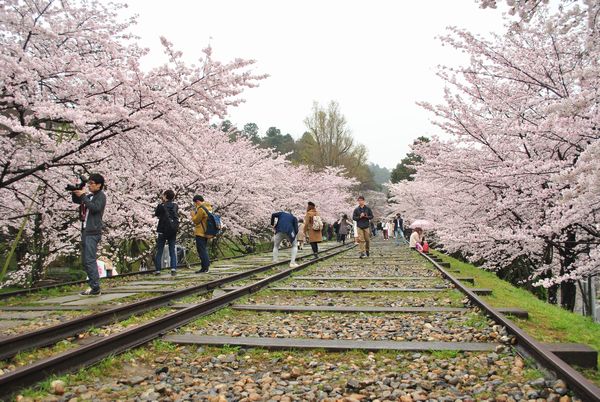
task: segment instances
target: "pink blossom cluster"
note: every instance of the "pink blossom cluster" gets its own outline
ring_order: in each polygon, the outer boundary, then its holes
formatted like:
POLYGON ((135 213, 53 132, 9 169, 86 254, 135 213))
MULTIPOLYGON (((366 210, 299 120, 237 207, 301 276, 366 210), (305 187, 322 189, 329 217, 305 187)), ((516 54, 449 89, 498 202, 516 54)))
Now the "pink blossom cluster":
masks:
POLYGON ((202 194, 222 217, 231 235, 255 233, 266 229, 272 211, 287 208, 302 216, 307 200, 315 201, 326 221, 350 208, 350 189, 356 182, 344 176, 343 170, 331 168, 318 172, 295 166, 271 150, 258 148, 243 138, 233 141, 224 133, 211 127, 211 121, 225 117, 227 110, 243 101, 240 96, 245 89, 255 87, 266 75, 253 73, 253 61, 237 59, 225 64, 213 59, 209 47, 195 66, 184 62, 181 53, 166 39, 161 40, 169 62, 149 71, 140 69, 139 60, 148 51, 139 47, 130 29, 135 26, 135 19, 120 21, 117 15, 123 6, 89 2, 38 0, 5 0, 0 6, 0 196, 1 241, 11 245, 21 225, 25 228, 16 252, 19 267, 3 285, 25 282, 32 271, 44 269, 59 256, 78 253, 80 229, 77 210, 64 186, 75 179, 75 173, 99 172, 106 177, 107 206, 104 217, 103 253, 118 261, 131 261, 133 257, 123 251, 123 241, 137 239, 153 241, 156 223, 153 212, 163 190, 174 189, 181 208, 182 230, 194 230, 187 218, 193 194, 202 194))
MULTIPOLYGON (((435 122, 448 136, 415 146, 414 151, 425 160, 418 166, 414 181, 397 183, 390 188, 395 200, 408 217, 429 217, 436 225, 435 233, 447 251, 460 251, 474 261, 483 261, 485 267, 492 269, 504 268, 518 259, 530 267, 531 280, 546 287, 596 275, 600 272, 600 118, 598 106, 600 102, 600 4, 596 1, 566 1, 555 13, 543 2, 509 1, 515 12, 529 17, 518 24, 509 24, 504 35, 486 39, 457 28, 451 28, 449 34, 441 38, 442 42, 470 56, 470 63, 463 67, 441 67, 438 75, 446 82, 444 104, 420 103, 435 116, 435 122), (590 15, 597 17, 590 24, 590 15)), ((495 6, 496 1, 482 1, 483 6, 495 6)))

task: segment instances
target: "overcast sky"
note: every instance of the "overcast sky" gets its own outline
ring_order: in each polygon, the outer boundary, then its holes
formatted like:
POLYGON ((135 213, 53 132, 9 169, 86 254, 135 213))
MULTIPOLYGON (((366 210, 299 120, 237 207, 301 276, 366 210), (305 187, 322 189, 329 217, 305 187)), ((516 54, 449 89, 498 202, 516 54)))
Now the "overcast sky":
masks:
POLYGON ((129 12, 139 14, 139 25, 132 30, 142 38, 142 44, 151 49, 152 54, 143 61, 148 66, 161 62, 159 36, 167 36, 191 63, 196 61, 207 44, 212 44, 215 58, 225 61, 238 57, 257 60, 255 71, 271 75, 260 86, 245 93, 246 103, 231 111, 229 119, 240 128, 247 122, 256 122, 262 134, 272 125, 298 139, 305 130, 303 121, 310 111, 314 100, 324 105, 333 100, 337 101, 356 140, 366 145, 369 151, 369 160, 392 169, 408 151, 408 145, 419 136, 440 133, 430 122, 431 116, 414 103, 418 101, 440 102, 444 84, 435 75, 437 65, 457 65, 466 63, 465 56, 441 45, 436 36, 443 34, 448 25, 463 27, 477 33, 501 32, 503 28, 501 11, 491 9, 481 10, 475 0, 405 0, 373 1, 325 0, 316 1, 258 0, 125 0, 129 5, 129 12))

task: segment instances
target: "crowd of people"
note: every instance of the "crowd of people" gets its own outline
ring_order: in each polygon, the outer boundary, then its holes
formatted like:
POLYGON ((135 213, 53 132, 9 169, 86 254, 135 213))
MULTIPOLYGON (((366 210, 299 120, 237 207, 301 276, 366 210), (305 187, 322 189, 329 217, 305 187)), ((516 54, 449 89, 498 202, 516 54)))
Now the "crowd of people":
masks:
MULTIPOLYGON (((416 227, 407 242, 405 235, 405 228, 402 216, 398 213, 391 222, 383 219, 374 224, 373 211, 366 204, 365 199, 362 195, 357 198, 357 204, 350 220, 347 214, 341 214, 340 218, 332 224, 324 223, 314 202, 308 201, 305 216, 301 219, 296 218, 290 210, 274 212, 271 216, 271 224, 273 231, 273 261, 277 263, 281 244, 287 240, 291 247, 290 267, 297 267, 296 258, 298 249, 302 250, 306 242, 310 245, 315 260, 319 255, 319 243, 325 239, 338 241, 344 245, 351 234, 359 247, 359 259, 370 257, 371 238, 381 232, 384 240, 389 240, 392 232, 397 245, 404 243, 422 252, 428 252, 428 245, 424 237, 422 228, 416 227)), ((92 174, 87 182, 89 192, 83 188, 72 190, 72 202, 79 204, 81 227, 81 245, 83 265, 88 278, 89 288, 80 294, 84 295, 101 295, 98 265, 96 256, 102 233, 102 219, 106 203, 106 196, 104 192, 104 178, 99 174, 92 174)), ((154 211, 154 217, 158 217, 154 275, 161 275, 163 253, 166 245, 169 252, 169 264, 171 275, 177 275, 176 237, 179 229, 179 208, 175 201, 175 191, 167 190, 160 195, 160 201, 154 211)), ((221 226, 219 216, 214 214, 212 205, 200 195, 195 195, 192 200, 193 205, 189 217, 194 226, 194 233, 196 248, 200 261, 200 268, 196 273, 208 272, 211 263, 208 248, 208 241, 220 232, 221 226)))

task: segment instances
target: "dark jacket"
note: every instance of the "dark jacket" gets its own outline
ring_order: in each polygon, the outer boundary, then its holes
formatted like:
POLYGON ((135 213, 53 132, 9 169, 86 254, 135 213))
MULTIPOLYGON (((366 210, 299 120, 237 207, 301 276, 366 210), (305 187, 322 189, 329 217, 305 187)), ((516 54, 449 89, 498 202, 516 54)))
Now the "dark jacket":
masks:
POLYGON ((369 221, 373 218, 373 214, 371 210, 368 206, 365 205, 362 209, 360 206, 355 209, 353 213, 353 220, 357 222, 357 227, 362 229, 366 229, 370 227, 369 221), (360 218, 361 213, 365 213, 367 217, 364 217, 360 218))
POLYGON ((275 222, 275 219, 277 219, 277 224, 275 225, 275 229, 277 233, 286 233, 292 240, 295 239, 298 232, 298 221, 296 217, 289 213, 281 211, 272 214, 271 219, 271 225, 273 226, 275 222))
POLYGON ((79 197, 72 193, 72 201, 75 203, 80 205, 80 218, 82 222, 82 230, 85 234, 94 235, 102 234, 102 219, 106 203, 106 194, 101 190, 96 193, 91 193, 83 195, 79 197))
POLYGON ((394 231, 401 230, 401 232, 404 228, 403 219, 401 218, 399 218, 394 219, 394 231))
POLYGON ((165 203, 158 204, 155 210, 155 216, 159 218, 157 229, 157 233, 165 233, 165 231, 169 226, 167 221, 169 216, 174 219, 178 220, 178 205, 172 202, 173 201, 169 201, 165 203))

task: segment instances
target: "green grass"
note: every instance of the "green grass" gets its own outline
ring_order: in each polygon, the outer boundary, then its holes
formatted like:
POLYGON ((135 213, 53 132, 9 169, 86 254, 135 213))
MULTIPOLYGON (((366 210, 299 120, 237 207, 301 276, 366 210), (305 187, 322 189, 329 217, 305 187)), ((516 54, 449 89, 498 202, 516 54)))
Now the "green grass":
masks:
POLYGON ((152 347, 156 352, 161 353, 167 353, 175 351, 177 349, 177 345, 174 343, 164 341, 159 339, 155 339, 152 343, 152 347))
POLYGON ((119 321, 119 324, 123 327, 127 327, 132 325, 136 325, 167 314, 172 310, 168 307, 161 307, 147 312, 143 314, 139 315, 133 315, 128 318, 124 320, 119 321))
POLYGON ((77 347, 77 345, 67 340, 62 340, 51 346, 46 348, 38 348, 38 349, 22 351, 12 358, 12 363, 18 366, 26 365, 50 356, 58 354, 77 347))
MULTIPOLYGON (((481 298, 494 307, 511 307, 525 309, 529 314, 529 319, 511 318, 517 325, 538 341, 550 343, 583 343, 600 352, 600 324, 594 322, 591 318, 567 311, 558 306, 547 303, 537 298, 527 290, 518 288, 499 278, 493 272, 489 272, 445 255, 439 252, 433 251, 434 255, 441 257, 446 262, 450 262, 452 268, 458 269, 461 273, 454 273, 453 276, 471 276, 475 278, 476 287, 493 289, 492 295, 481 298)), ((600 372, 588 370, 583 374, 600 386, 600 372)))
POLYGON ((235 312, 230 308, 224 308, 212 313, 204 316, 197 319, 190 325, 193 327, 200 326, 198 327, 204 326, 205 323, 210 322, 216 322, 224 318, 231 316, 235 312))
POLYGON ((430 355, 436 359, 448 359, 455 358, 458 356, 459 352, 454 350, 433 350, 430 355))

